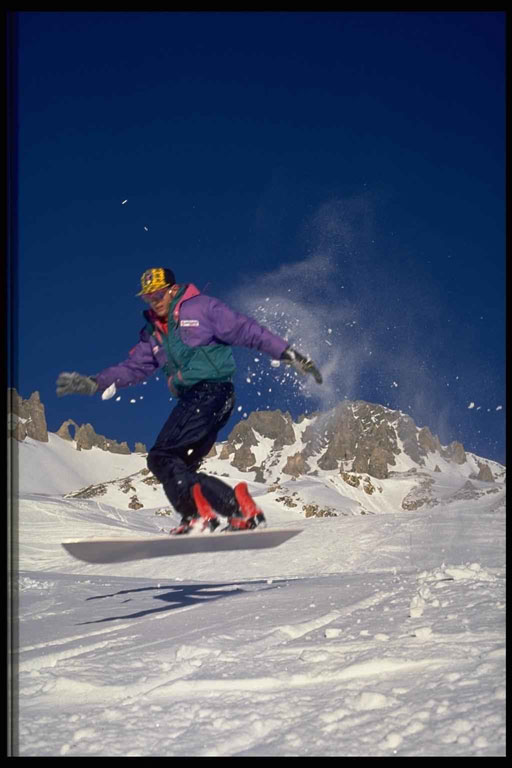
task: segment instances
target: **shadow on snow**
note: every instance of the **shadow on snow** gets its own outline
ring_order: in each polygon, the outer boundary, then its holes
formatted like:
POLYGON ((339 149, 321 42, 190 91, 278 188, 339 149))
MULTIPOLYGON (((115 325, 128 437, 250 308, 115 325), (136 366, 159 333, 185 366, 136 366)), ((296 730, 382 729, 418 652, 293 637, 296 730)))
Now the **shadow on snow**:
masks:
POLYGON ((116 604, 124 605, 133 601, 141 602, 136 598, 143 598, 144 605, 133 612, 116 614, 93 620, 78 623, 79 626, 101 623, 112 621, 141 618, 161 612, 198 606, 231 596, 274 589, 282 582, 274 582, 270 586, 266 580, 251 582, 244 586, 237 582, 231 583, 170 586, 153 586, 130 589, 124 589, 113 593, 86 598, 86 602, 94 600, 109 600, 108 605, 111 609, 111 600, 115 600, 116 604), (146 605, 145 597, 164 602, 164 606, 152 607, 146 605), (253 589, 257 585, 266 585, 263 587, 253 589), (170 590, 161 594, 162 590, 170 590), (156 592, 160 594, 150 594, 156 592))

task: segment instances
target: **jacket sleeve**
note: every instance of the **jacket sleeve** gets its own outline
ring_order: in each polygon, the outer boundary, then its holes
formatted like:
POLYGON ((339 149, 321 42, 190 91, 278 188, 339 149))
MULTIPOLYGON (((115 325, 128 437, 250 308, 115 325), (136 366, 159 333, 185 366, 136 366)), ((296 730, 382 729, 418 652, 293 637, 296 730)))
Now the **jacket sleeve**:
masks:
POLYGON ((268 355, 274 359, 280 359, 283 352, 289 346, 289 342, 272 332, 253 319, 232 309, 220 300, 211 298, 208 313, 214 335, 218 340, 229 345, 246 347, 258 350, 268 355))
POLYGON ((148 378, 160 367, 165 363, 165 359, 158 356, 152 346, 149 335, 143 331, 141 335, 141 339, 131 350, 127 359, 113 366, 103 370, 95 376, 99 392, 102 392, 114 383, 117 389, 140 383, 148 378))

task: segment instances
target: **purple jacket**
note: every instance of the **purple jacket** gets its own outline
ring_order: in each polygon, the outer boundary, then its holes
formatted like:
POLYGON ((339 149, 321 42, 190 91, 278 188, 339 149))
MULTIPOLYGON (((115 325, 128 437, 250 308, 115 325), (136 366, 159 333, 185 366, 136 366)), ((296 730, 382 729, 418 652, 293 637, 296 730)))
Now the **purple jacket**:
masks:
MULTIPOLYGON (((173 318, 178 327, 181 340, 187 347, 197 347, 221 344, 251 348, 262 352, 275 359, 279 359, 289 343, 262 326, 251 318, 235 311, 218 299, 201 294, 193 284, 189 284, 174 309, 173 318)), ((168 362, 163 336, 165 329, 152 310, 143 312, 149 323, 140 331, 140 340, 130 352, 127 359, 116 365, 103 370, 96 377, 100 393, 115 383, 116 389, 137 384, 147 379, 168 362)))

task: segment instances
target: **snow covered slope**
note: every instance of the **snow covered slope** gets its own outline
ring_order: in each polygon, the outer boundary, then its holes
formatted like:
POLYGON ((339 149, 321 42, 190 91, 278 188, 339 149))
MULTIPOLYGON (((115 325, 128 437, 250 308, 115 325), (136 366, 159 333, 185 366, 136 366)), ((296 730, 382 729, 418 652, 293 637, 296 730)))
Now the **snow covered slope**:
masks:
MULTIPOLYGON (((265 483, 255 481, 255 473, 241 470, 219 457, 205 459, 202 469, 221 478, 232 486, 241 481, 249 482, 262 505, 267 507, 275 502, 294 512, 295 518, 363 515, 374 515, 421 509, 426 510, 455 503, 461 499, 479 499, 487 496, 495 500, 503 498, 505 490, 506 471, 504 466, 467 453, 463 465, 448 461, 439 454, 431 454, 423 466, 416 464, 402 452, 396 463, 397 468, 384 479, 377 479, 367 474, 334 469, 326 470, 316 466, 313 472, 296 477, 280 474, 277 481, 265 483), (476 479, 484 460, 492 472, 488 481, 476 479)), ((50 444, 38 444, 32 441, 21 444, 20 490, 47 493, 59 491, 77 499, 96 499, 103 504, 126 510, 159 510, 164 514, 173 514, 161 486, 147 469, 145 458, 139 455, 124 457, 95 449, 77 454, 70 443, 50 434, 50 444)), ((257 453, 269 457, 269 443, 263 437, 257 453)))
POLYGON ((75 490, 83 486, 110 480, 138 471, 146 466, 146 459, 139 454, 124 455, 110 453, 95 447, 87 451, 77 451, 75 442, 65 440, 49 432, 49 443, 44 443, 28 438, 21 442, 13 442, 13 452, 17 459, 17 476, 20 494, 32 493, 60 495, 75 490))
MULTIPOLYGON (((206 554, 106 566, 88 565, 72 559, 59 544, 64 539, 111 535, 152 535, 170 526, 160 486, 144 482, 144 458, 73 450, 70 444, 51 435, 49 444, 21 445, 20 498, 16 507, 18 552, 15 574, 19 638, 15 667, 19 676, 15 751, 25 756, 505 756, 505 502, 503 481, 479 482, 463 471, 441 472, 423 467, 434 502, 403 509, 400 502, 418 485, 409 470, 375 483, 373 494, 349 485, 334 471, 289 481, 273 491, 232 467, 227 481, 247 480, 273 526, 304 526, 304 532, 276 550, 206 554), (336 516, 307 516, 307 504, 332 507, 336 516), (103 494, 75 497, 69 494, 94 484, 104 485, 103 494), (128 502, 135 494, 145 506, 131 509, 128 502), (363 515, 358 492, 366 495, 363 515)), ((224 475, 226 463, 214 458, 209 468, 224 475)))

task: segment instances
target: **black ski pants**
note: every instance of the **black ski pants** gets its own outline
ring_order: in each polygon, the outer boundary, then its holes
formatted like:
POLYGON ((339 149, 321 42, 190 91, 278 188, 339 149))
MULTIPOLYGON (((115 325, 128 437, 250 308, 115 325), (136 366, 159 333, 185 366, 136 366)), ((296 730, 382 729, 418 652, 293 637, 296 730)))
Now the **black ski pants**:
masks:
POLYGON ((215 510, 223 515, 230 516, 237 507, 232 488, 217 477, 198 472, 201 462, 214 445, 218 433, 230 418, 235 402, 234 387, 230 382, 220 383, 203 381, 188 389, 179 399, 149 452, 147 462, 149 469, 162 484, 167 498, 176 511, 184 517, 192 515, 197 511, 191 495, 191 487, 199 482, 204 496, 215 510))

